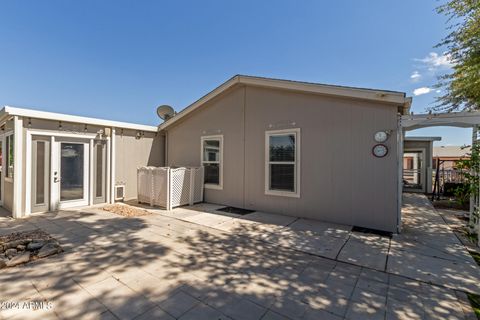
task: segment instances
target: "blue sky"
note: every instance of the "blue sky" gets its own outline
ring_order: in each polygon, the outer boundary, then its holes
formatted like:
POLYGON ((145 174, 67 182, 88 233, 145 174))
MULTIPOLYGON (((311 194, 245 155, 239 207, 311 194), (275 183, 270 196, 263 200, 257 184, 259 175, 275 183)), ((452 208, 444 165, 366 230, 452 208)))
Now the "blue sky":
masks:
MULTIPOLYGON (((412 0, 324 1, 166 1, 8 1, 0 0, 0 105, 21 106, 50 111, 156 125, 159 121, 155 114, 155 106, 167 103, 180 110, 235 74, 244 74, 334 84, 404 91, 414 96, 413 111, 419 113, 432 104, 437 93, 430 88, 436 81, 436 76, 448 70, 449 65, 441 49, 432 47, 446 34, 446 18, 437 14, 434 8, 441 2, 412 0)), ((469 129, 431 128, 411 133, 443 136, 442 144, 468 144, 471 135, 469 129)))

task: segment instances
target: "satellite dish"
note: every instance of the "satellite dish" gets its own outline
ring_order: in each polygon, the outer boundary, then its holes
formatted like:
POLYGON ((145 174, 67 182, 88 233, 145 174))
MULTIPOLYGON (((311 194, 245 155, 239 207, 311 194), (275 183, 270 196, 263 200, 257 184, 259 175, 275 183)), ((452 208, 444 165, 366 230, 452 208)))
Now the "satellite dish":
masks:
POLYGON ((161 119, 166 121, 167 120, 171 118, 175 115, 175 111, 174 110, 171 106, 167 105, 162 105, 157 108, 157 114, 161 119))

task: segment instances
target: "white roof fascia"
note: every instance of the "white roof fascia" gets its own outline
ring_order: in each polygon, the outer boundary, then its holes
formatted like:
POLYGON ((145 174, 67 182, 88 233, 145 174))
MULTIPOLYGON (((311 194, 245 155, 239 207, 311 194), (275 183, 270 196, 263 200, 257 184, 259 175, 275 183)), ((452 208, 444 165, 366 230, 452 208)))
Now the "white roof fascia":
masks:
POLYGON ((238 76, 235 76, 210 92, 193 103, 168 120, 159 125, 158 129, 161 130, 172 124, 181 118, 192 112, 205 103, 209 101, 234 85, 241 82, 238 76))
POLYGON ((411 98, 400 92, 367 89, 310 83, 266 78, 237 75, 227 81, 209 93, 182 110, 176 115, 158 126, 160 130, 164 129, 195 110, 205 103, 222 93, 236 84, 242 84, 260 87, 265 87, 297 91, 327 95, 382 102, 392 104, 398 106, 403 106, 407 111, 411 103, 411 98))
POLYGON ((330 85, 300 82, 285 80, 279 80, 275 79, 239 76, 241 83, 257 86, 270 87, 274 88, 301 91, 320 94, 346 97, 385 102, 399 105, 403 105, 406 101, 405 94, 398 92, 367 89, 330 85))
POLYGON ((95 118, 86 117, 56 113, 35 110, 13 107, 9 106, 5 106, 0 114, 0 116, 9 115, 14 115, 24 117, 60 121, 74 123, 78 123, 95 125, 99 126, 112 127, 136 130, 152 132, 157 132, 158 128, 154 126, 145 125, 114 121, 107 120, 95 118))

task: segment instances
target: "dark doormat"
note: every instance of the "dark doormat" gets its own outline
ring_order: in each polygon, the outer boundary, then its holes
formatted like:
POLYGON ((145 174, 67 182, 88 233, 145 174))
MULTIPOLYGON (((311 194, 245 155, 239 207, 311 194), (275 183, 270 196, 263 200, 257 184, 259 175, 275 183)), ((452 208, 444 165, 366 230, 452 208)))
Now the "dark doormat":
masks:
POLYGON ((236 214, 243 215, 249 214, 255 212, 255 210, 251 210, 239 208, 233 207, 228 206, 223 208, 217 209, 217 211, 227 212, 228 213, 232 213, 236 214))
POLYGON ((373 234, 384 236, 391 238, 392 236, 392 232, 383 231, 374 229, 367 228, 356 226, 355 225, 352 229, 353 232, 357 232, 373 234))

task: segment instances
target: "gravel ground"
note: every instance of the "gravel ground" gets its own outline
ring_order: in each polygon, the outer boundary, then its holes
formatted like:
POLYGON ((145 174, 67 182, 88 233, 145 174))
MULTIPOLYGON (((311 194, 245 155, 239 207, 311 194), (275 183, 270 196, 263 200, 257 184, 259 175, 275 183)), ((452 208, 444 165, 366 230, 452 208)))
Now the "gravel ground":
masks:
POLYGON ((117 214, 122 216, 131 217, 139 216, 150 215, 151 213, 145 210, 137 208, 124 204, 116 204, 112 205, 108 205, 104 207, 103 206, 103 210, 117 214))

